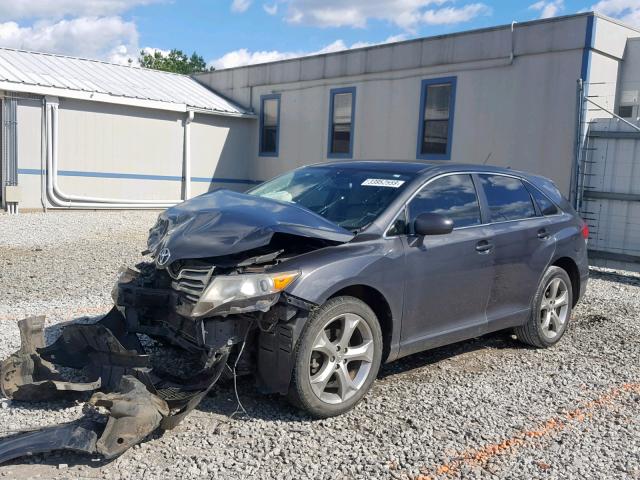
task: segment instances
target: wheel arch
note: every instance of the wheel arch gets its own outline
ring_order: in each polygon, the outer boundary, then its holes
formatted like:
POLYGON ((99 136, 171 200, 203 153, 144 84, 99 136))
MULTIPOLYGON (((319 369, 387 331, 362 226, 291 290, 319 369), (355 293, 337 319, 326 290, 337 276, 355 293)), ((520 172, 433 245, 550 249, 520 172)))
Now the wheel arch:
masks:
POLYGON ((569 257, 561 257, 553 261, 552 265, 563 269, 568 275, 571 281, 572 287, 572 306, 575 306, 580 296, 580 281, 581 283, 580 273, 577 264, 574 260, 569 257))
POLYGON ((344 287, 330 295, 329 299, 341 296, 350 296, 361 300, 371 308, 377 317, 382 332, 383 342, 382 362, 389 358, 393 334, 393 315, 390 305, 384 295, 378 290, 370 286, 362 284, 358 284, 344 287))

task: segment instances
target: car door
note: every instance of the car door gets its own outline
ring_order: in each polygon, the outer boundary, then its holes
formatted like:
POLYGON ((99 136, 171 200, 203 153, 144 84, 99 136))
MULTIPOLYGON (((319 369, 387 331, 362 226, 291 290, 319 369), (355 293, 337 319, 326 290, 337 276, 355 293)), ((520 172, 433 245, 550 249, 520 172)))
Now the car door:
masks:
POLYGON ((487 306, 487 318, 489 330, 497 330, 523 324, 528 317, 532 300, 541 277, 551 259, 555 249, 555 238, 550 226, 551 221, 540 214, 536 208, 529 192, 524 183, 517 177, 498 174, 478 174, 477 178, 480 185, 490 223, 487 227, 494 246, 495 277, 487 306))
POLYGON ((493 278, 493 249, 482 221, 480 205, 472 176, 468 174, 448 174, 427 182, 407 205, 405 216, 409 229, 408 234, 403 237, 406 265, 404 278, 405 290, 401 336, 401 354, 407 354, 483 334, 486 329, 485 310, 493 278), (417 215, 425 212, 438 213, 451 218, 454 222, 454 230, 446 235, 418 236, 412 234, 412 225, 417 215))

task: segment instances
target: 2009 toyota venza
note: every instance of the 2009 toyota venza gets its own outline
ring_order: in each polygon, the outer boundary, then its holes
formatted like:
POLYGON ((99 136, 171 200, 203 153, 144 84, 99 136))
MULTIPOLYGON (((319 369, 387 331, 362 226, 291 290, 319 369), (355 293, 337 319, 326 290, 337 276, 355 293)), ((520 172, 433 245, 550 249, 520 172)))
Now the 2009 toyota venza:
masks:
POLYGON ((584 292, 588 278, 587 227, 549 179, 506 169, 476 166, 389 162, 344 162, 301 167, 254 188, 246 194, 217 189, 162 212, 147 241, 151 260, 121 271, 113 295, 115 308, 94 324, 67 324, 56 342, 44 347, 43 316, 21 320, 22 348, 1 364, 0 385, 5 396, 29 401, 101 389, 88 402, 110 409, 111 415, 105 425, 68 424, 22 435, 0 443, 0 463, 23 454, 59 447, 98 453, 112 459, 156 429, 172 429, 193 409, 223 375, 254 374, 260 391, 283 394, 314 416, 327 417, 348 411, 368 392, 382 362, 501 329, 513 329, 520 340, 536 347, 551 347, 564 335, 573 307, 584 292), (144 336, 186 354, 176 365, 140 338, 144 336), (91 377, 85 383, 66 381, 53 365, 82 369, 91 377))
POLYGON ((549 179, 505 169, 460 165, 432 165, 391 162, 351 162, 315 165, 291 171, 244 194, 218 189, 163 212, 149 237, 149 249, 156 263, 143 270, 141 280, 120 286, 119 305, 137 310, 140 326, 170 328, 184 344, 210 351, 245 343, 243 370, 255 372, 259 387, 266 392, 280 392, 314 416, 325 417, 348 411, 366 394, 382 363, 416 352, 511 327, 521 341, 541 348, 556 344, 566 330, 572 308, 586 287, 588 272, 586 248, 587 227, 549 179), (158 295, 164 300, 158 309, 158 295))

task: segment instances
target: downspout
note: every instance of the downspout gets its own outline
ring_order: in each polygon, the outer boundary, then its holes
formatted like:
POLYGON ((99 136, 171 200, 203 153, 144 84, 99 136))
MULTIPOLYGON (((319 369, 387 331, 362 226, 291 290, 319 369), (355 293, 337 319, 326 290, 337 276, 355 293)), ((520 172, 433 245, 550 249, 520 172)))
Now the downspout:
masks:
POLYGON ((509 65, 512 65, 515 57, 515 27, 516 21, 512 21, 511 26, 511 50, 509 60, 509 65))
POLYGON ((189 110, 184 124, 184 130, 183 165, 183 180, 184 184, 183 191, 183 200, 188 200, 191 196, 191 143, 190 139, 191 135, 191 128, 190 126, 194 119, 194 110, 189 110))
POLYGON ((41 188, 41 204, 45 213, 47 212, 46 189, 46 139, 45 135, 46 127, 46 102, 44 96, 42 99, 41 128, 41 188))
POLYGON ((51 202, 57 207, 72 208, 108 209, 121 208, 167 208, 181 202, 181 200, 139 200, 135 201, 118 199, 73 196, 63 193, 57 185, 58 151, 57 141, 58 135, 58 98, 47 97, 45 101, 46 141, 47 147, 46 151, 47 159, 47 193, 51 202))

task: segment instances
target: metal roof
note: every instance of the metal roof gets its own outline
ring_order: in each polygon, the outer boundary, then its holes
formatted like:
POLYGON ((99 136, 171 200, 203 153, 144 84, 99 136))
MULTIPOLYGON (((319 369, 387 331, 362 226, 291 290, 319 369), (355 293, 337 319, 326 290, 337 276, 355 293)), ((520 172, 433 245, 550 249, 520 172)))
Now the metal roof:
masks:
POLYGON ((80 58, 44 53, 0 48, 0 89, 15 91, 133 105, 178 111, 192 110, 238 116, 251 115, 247 110, 210 90, 189 76, 131 66, 127 66, 80 58))

